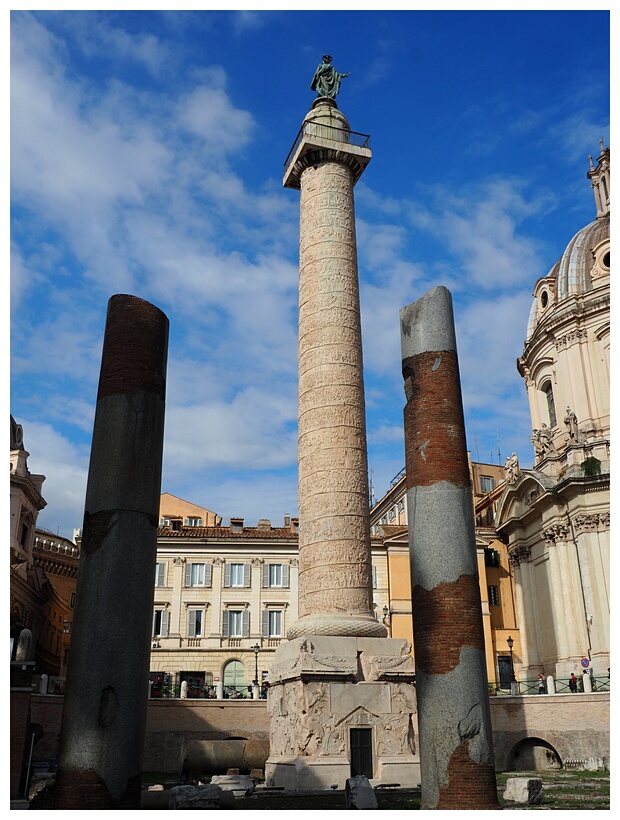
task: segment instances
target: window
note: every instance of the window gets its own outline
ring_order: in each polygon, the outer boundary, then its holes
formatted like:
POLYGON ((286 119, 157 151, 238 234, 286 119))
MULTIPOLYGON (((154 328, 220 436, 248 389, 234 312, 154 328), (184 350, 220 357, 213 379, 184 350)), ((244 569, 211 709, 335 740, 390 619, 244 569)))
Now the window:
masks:
POLYGON ((223 612, 222 633, 223 637, 249 637, 249 612, 246 610, 234 610, 230 609, 223 612))
POLYGON ((161 519, 160 517, 160 526, 163 527, 168 527, 170 524, 170 519, 166 517, 162 517, 161 519))
POLYGON ((190 517, 185 519, 184 525, 190 527, 202 527, 202 518, 196 517, 190 517))
POLYGON ((494 521, 494 512, 492 506, 489 506, 486 511, 486 522, 488 526, 492 525, 494 521))
POLYGON ((153 637, 165 637, 168 635, 169 613, 167 610, 157 609, 154 611, 153 622, 153 637))
POLYGON ((190 609, 188 612, 188 616, 187 633, 188 637, 202 637, 203 633, 203 619, 204 611, 201 609, 190 609))
POLYGON ((487 476, 481 476, 480 479, 481 488, 481 492, 486 493, 491 492, 495 487, 495 485, 493 477, 487 476))
POLYGON ((267 563, 263 565, 263 587, 267 588, 272 587, 289 588, 289 565, 285 564, 273 564, 267 563))
POLYGON ((228 563, 225 565, 224 578, 224 587, 250 587, 250 563, 228 563))
POLYGON ((265 637, 282 637, 283 633, 283 610, 265 610, 263 613, 262 636, 265 637))
POLYGON ((198 587, 211 586, 212 580, 212 563, 192 563, 186 563, 185 572, 185 587, 198 587))
POLYGON ((499 567, 499 552, 491 548, 485 548, 484 553, 485 561, 485 565, 491 567, 499 567))
POLYGON ((375 565, 371 565, 372 579, 372 589, 376 589, 378 585, 377 582, 377 569, 375 565))
POLYGON ((546 396, 550 427, 552 428, 557 426, 557 419, 554 399, 552 386, 550 381, 544 386, 543 391, 546 396))
POLYGON ((157 562, 156 566, 155 585, 158 587, 162 587, 166 585, 166 570, 167 566, 166 562, 157 562))
POLYGON ((499 591, 497 586, 488 586, 488 597, 490 606, 499 607, 499 591))
POLYGON ((395 508, 391 508, 389 511, 388 515, 390 523, 392 523, 396 518, 396 512, 395 508))

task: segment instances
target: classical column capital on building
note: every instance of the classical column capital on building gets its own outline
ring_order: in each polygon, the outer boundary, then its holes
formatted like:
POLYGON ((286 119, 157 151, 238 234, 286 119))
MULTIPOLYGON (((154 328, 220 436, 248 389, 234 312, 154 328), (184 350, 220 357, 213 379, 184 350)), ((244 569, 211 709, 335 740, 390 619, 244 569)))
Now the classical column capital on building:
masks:
POLYGON ((556 522, 549 527, 542 531, 542 535, 548 545, 554 544, 567 541, 571 536, 571 532, 570 523, 566 522, 556 522))
POLYGON ((529 561, 531 557, 531 552, 530 548, 523 545, 514 547, 508 549, 508 558, 511 566, 515 567, 519 566, 521 562, 529 561))
POLYGON ((579 514, 572 519, 573 526, 576 534, 580 534, 584 532, 590 532, 605 531, 610 528, 610 513, 594 513, 592 514, 579 514))

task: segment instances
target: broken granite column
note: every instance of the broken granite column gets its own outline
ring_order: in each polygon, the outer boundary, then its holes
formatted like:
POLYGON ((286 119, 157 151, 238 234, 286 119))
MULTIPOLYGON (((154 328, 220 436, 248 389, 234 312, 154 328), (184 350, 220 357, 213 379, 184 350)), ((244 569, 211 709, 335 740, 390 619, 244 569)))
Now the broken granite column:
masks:
POLYGON ((480 594, 476 558, 473 511, 451 295, 445 287, 437 287, 401 311, 402 366, 407 402, 404 413, 409 539, 422 794, 421 809, 499 809, 496 788, 480 594))
POLYGON ((132 295, 116 295, 109 299, 90 460, 72 636, 60 738, 55 795, 55 809, 140 809, 142 757, 147 715, 147 698, 158 517, 161 483, 169 319, 156 307, 132 295))

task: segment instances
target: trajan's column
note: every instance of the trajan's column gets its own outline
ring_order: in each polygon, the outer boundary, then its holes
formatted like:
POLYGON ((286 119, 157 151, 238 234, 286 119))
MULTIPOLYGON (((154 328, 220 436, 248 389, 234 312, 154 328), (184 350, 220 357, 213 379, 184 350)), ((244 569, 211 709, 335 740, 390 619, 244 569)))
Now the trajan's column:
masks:
POLYGON ((288 642, 280 646, 270 673, 269 709, 272 716, 267 783, 301 791, 338 784, 342 788, 351 774, 364 774, 374 781, 418 785, 419 773, 412 717, 415 712, 412 659, 407 641, 387 639, 385 627, 373 613, 364 390, 353 188, 371 158, 368 136, 353 132, 335 101, 343 75, 335 71, 327 55, 317 69, 311 87, 319 93, 305 119, 285 165, 284 187, 300 190, 299 365, 299 620, 287 630, 288 642))

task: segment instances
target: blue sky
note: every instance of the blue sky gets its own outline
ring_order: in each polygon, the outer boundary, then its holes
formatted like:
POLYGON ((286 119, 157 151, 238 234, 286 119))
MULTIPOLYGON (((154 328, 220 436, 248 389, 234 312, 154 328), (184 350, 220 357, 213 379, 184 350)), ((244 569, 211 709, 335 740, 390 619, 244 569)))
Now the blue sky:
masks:
POLYGON ((373 158, 355 189, 370 468, 377 499, 404 465, 399 310, 439 283, 453 294, 468 443, 473 459, 499 464, 514 450, 525 468, 532 464, 528 402, 515 363, 521 353, 534 283, 549 271, 575 233, 596 216, 587 174, 589 153, 598 157, 600 139, 609 145, 609 5, 594 3, 589 11, 144 11, 12 11, 11 16, 11 364, 10 411, 23 429, 31 472, 47 475, 39 525, 68 537, 81 525, 107 301, 115 293, 132 293, 159 306, 171 320, 162 489, 228 517, 270 518, 275 526, 297 511, 296 473, 298 192, 282 188, 283 163, 315 95, 308 87, 317 64, 329 52, 338 71, 349 72, 337 101, 355 131, 371 134, 373 158))

